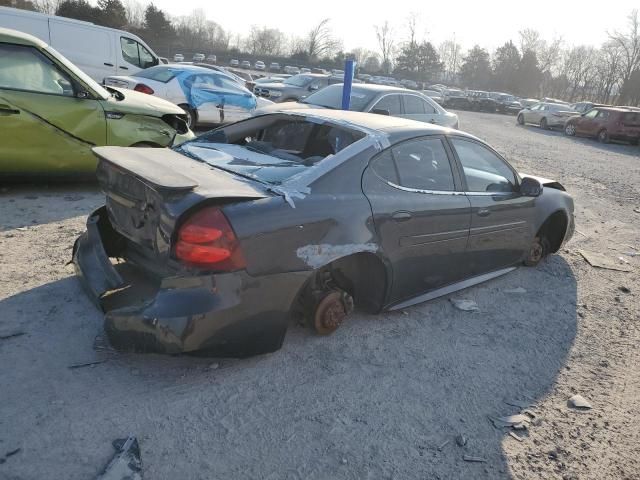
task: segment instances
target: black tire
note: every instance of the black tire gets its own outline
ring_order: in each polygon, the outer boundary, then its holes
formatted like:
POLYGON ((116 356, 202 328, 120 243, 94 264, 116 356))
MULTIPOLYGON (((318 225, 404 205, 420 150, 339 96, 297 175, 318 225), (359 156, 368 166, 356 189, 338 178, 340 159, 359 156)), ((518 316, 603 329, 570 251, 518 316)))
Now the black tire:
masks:
POLYGON ((524 118, 523 114, 518 114, 517 119, 517 124, 520 125, 524 125, 524 118))
POLYGON ((550 245, 548 240, 544 237, 536 236, 533 241, 526 259, 523 261, 524 265, 532 267, 537 266, 549 253, 550 249, 550 245))
POLYGON ((546 117, 543 117, 540 121, 540 128, 544 130, 548 130, 549 129, 548 124, 546 117))
POLYGON ((186 104, 180 104, 179 107, 184 111, 187 116, 187 125, 190 129, 194 128, 197 122, 197 112, 188 105, 186 104))
POLYGON ((597 139, 600 143, 607 144, 610 140, 609 135, 606 129, 603 129, 598 132, 597 139))
POLYGON ((575 136, 576 132, 575 125, 572 123, 567 123, 565 126, 564 133, 568 136, 575 136))

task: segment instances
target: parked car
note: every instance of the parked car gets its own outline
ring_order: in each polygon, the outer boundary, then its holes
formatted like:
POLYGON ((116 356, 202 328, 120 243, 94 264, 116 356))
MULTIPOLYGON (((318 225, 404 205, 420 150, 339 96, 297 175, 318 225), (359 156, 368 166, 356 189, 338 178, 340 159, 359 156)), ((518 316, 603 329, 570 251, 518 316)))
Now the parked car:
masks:
POLYGON ((300 69, 298 67, 292 66, 285 66, 284 69, 284 73, 294 75, 296 75, 300 73, 300 69))
POLYGON ((186 118, 181 109, 164 100, 148 97, 137 92, 103 87, 44 42, 30 35, 0 27, 0 114, 0 177, 10 177, 43 176, 47 177, 79 175, 93 178, 97 162, 90 149, 96 145, 110 145, 129 146, 135 145, 164 146, 176 144, 193 137, 186 124, 186 118))
POLYGON ((571 104, 571 108, 581 114, 587 113, 590 110, 596 107, 607 107, 611 105, 609 105, 596 103, 587 101, 578 102, 571 104))
POLYGON ((249 76, 247 77, 251 78, 251 76, 241 71, 231 70, 225 67, 214 65, 207 63, 191 63, 186 65, 192 65, 201 67, 220 72, 228 76, 235 81, 241 85, 246 87, 247 82, 246 78, 235 73, 238 72, 249 76))
POLYGON ((104 27, 87 22, 51 15, 7 7, 0 7, 0 28, 15 29, 34 36, 45 42, 68 59, 97 82, 101 83, 106 76, 117 74, 125 70, 131 74, 140 70, 160 63, 159 57, 144 41, 134 34, 125 31, 104 27))
POLYGON ((266 70, 266 66, 264 62, 262 61, 256 61, 254 66, 255 70, 263 71, 266 70))
POLYGON ((270 83, 282 83, 287 78, 280 77, 268 76, 255 80, 255 85, 265 84, 270 83))
POLYGON ((277 62, 271 62, 269 66, 269 71, 274 72, 279 72, 281 68, 279 63, 277 62))
POLYGON ((488 92, 484 91, 468 91, 466 96, 469 102, 469 109, 476 111, 482 111, 486 112, 495 113, 498 109, 498 103, 488 92))
POLYGON ((422 90, 422 94, 426 95, 440 105, 443 105, 443 97, 441 92, 436 90, 422 90))
POLYGON ((275 351, 282 345, 291 316, 302 319, 318 334, 329 334, 338 328, 355 306, 368 313, 402 309, 508 273, 523 263, 532 266, 562 247, 574 231, 574 201, 559 183, 518 173, 502 156, 481 140, 461 132, 394 117, 325 109, 268 114, 214 130, 171 150, 96 148, 98 178, 107 203, 88 216, 87 231, 77 239, 72 258, 79 278, 92 300, 106 310, 104 328, 110 343, 119 350, 170 353, 196 351, 238 357, 275 351), (118 258, 122 262, 115 266, 108 257, 118 258))
POLYGON ((531 98, 522 99, 522 98, 518 100, 522 106, 522 108, 528 108, 536 104, 540 103, 540 100, 539 100, 531 98))
POLYGON ((578 135, 596 138, 602 143, 607 143, 611 140, 619 140, 628 142, 634 145, 638 145, 640 138, 640 110, 617 107, 597 107, 590 109, 587 113, 570 118, 566 123, 564 130, 568 136, 578 135))
POLYGON ((289 101, 296 101, 307 97, 308 95, 329 85, 330 77, 326 75, 314 74, 298 74, 278 83, 269 83, 256 85, 253 90, 257 96, 269 99, 277 103, 289 101))
POLYGON ((243 60, 240 65, 241 69, 242 68, 250 69, 251 67, 251 63, 247 60, 243 60))
POLYGON ((217 62, 217 56, 213 54, 211 54, 207 56, 205 61, 208 63, 212 64, 216 64, 217 62))
POLYGON ((516 115, 523 107, 518 98, 510 94, 497 92, 492 92, 491 97, 495 100, 496 104, 496 110, 501 113, 510 114, 516 115))
POLYGON ((311 69, 306 67, 302 67, 301 69, 300 67, 300 73, 311 73, 311 69))
MULTIPOLYGON (((445 110, 434 101, 421 93, 402 88, 367 84, 359 84, 352 87, 350 106, 351 111, 367 112, 401 117, 451 128, 459 128, 458 116, 445 110)), ((255 110, 254 115, 282 111, 323 108, 330 109, 342 109, 343 84, 334 84, 312 94, 298 102, 291 102, 279 103, 255 110)))
POLYGON ((174 62, 183 62, 184 60, 184 55, 179 53, 176 53, 173 58, 174 62))
POLYGON ((205 55, 201 53, 195 53, 192 58, 192 61, 195 62, 203 62, 205 59, 205 55))
POLYGON ((466 94, 462 90, 456 89, 448 89, 443 91, 443 100, 445 108, 466 109, 471 109, 471 103, 469 99, 466 94))
POLYGON ((368 83, 371 78, 371 76, 372 75, 368 74, 360 73, 362 74, 357 74, 356 77, 357 78, 366 83, 368 83))
POLYGON ((121 76, 107 77, 105 81, 106 85, 123 87, 163 98, 179 106, 187 115, 188 126, 222 124, 236 121, 246 118, 251 115, 257 104, 256 97, 247 89, 243 87, 227 75, 208 68, 191 65, 180 65, 175 64, 158 66, 140 72, 135 76, 121 76))
POLYGON ((414 81, 409 79, 404 79, 400 81, 400 84, 406 88, 412 89, 414 90, 418 89, 418 85, 417 82, 414 81))
POLYGON ((580 114, 570 108, 568 104, 545 103, 539 103, 531 107, 523 109, 518 113, 517 121, 518 125, 531 124, 539 125, 542 129, 564 128, 566 122, 568 118, 580 114))
POLYGON ((239 67, 240 63, 239 60, 235 59, 231 59, 229 64, 231 68, 232 67, 239 67))
POLYGON ((569 105, 569 103, 565 101, 562 100, 549 97, 545 97, 540 101, 543 103, 552 103, 556 104, 569 105))

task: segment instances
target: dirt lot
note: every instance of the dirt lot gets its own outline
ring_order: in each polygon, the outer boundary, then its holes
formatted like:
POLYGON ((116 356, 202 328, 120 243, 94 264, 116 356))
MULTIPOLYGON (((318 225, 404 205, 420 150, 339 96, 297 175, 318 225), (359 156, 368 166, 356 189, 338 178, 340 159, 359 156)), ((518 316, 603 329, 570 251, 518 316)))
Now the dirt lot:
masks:
POLYGON ((564 250, 534 269, 525 268, 453 296, 477 301, 479 312, 460 312, 446 297, 396 313, 367 316, 357 314, 331 337, 321 338, 293 325, 280 352, 245 360, 117 354, 94 346, 94 339, 101 334, 101 315, 85 297, 68 263, 74 238, 83 230, 86 215, 102 201, 94 187, 8 188, 0 193, 0 336, 23 331, 24 335, 0 339, 0 479, 92 479, 112 456, 111 441, 131 433, 140 439, 145 479, 468 479, 501 478, 623 479, 640 478, 640 431, 636 423, 640 410, 640 257, 624 254, 640 250, 640 148, 623 145, 603 145, 529 127, 516 127, 514 117, 460 112, 463 128, 489 141, 522 171, 560 180, 575 197, 578 232, 564 250), (488 419, 518 413, 517 402, 530 403, 534 417, 518 441, 488 419), (593 268, 578 254, 579 249, 600 253, 632 272, 593 268), (588 412, 569 409, 566 400, 578 392, 594 405, 588 412), (71 365, 102 361, 94 366, 70 369, 71 365), (460 433, 468 440, 463 447, 455 442, 460 433), (464 461, 474 456, 483 462, 464 461))

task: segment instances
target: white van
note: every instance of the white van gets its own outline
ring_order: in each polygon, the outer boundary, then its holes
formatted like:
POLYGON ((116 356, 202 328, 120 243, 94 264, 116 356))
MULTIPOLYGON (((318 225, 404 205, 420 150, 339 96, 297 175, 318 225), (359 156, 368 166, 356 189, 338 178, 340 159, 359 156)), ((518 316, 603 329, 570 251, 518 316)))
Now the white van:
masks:
POLYGON ((6 7, 0 7, 0 26, 28 33, 42 39, 101 84, 105 76, 134 74, 142 69, 159 64, 159 58, 148 45, 137 36, 124 31, 100 26, 87 22, 6 7))

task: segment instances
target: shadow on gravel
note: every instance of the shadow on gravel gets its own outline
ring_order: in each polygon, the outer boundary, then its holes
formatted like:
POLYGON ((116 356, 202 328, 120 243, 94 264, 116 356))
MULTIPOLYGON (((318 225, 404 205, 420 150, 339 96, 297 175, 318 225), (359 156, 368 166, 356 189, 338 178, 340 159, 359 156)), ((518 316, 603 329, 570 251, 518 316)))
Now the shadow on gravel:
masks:
POLYGON ((145 477, 159 480, 181 478, 344 479, 507 479, 518 469, 503 454, 502 441, 516 441, 492 425, 488 418, 519 413, 509 402, 536 403, 550 392, 576 337, 576 280, 570 267, 561 256, 552 256, 537 268, 525 268, 453 296, 476 301, 479 312, 458 311, 446 297, 399 312, 368 316, 356 314, 332 336, 318 337, 299 327, 291 327, 282 350, 273 354, 242 360, 217 360, 180 356, 106 354, 92 350, 93 338, 101 332, 101 316, 84 296, 73 276, 0 300, 1 323, 27 334, 0 342, 0 365, 11 365, 0 380, 2 429, 0 441, 19 444, 30 462, 9 462, 0 466, 10 478, 93 478, 111 454, 110 441, 129 433, 140 436, 145 477), (69 365, 107 360, 93 367, 69 369, 69 365), (26 401, 34 414, 20 415, 26 401), (464 434, 466 445, 458 446, 455 436, 464 434))
POLYGON ((18 228, 44 224, 63 220, 84 214, 88 215, 95 206, 96 196, 101 193, 96 182, 54 183, 41 183, 20 184, 16 183, 0 184, 0 232, 18 228))

